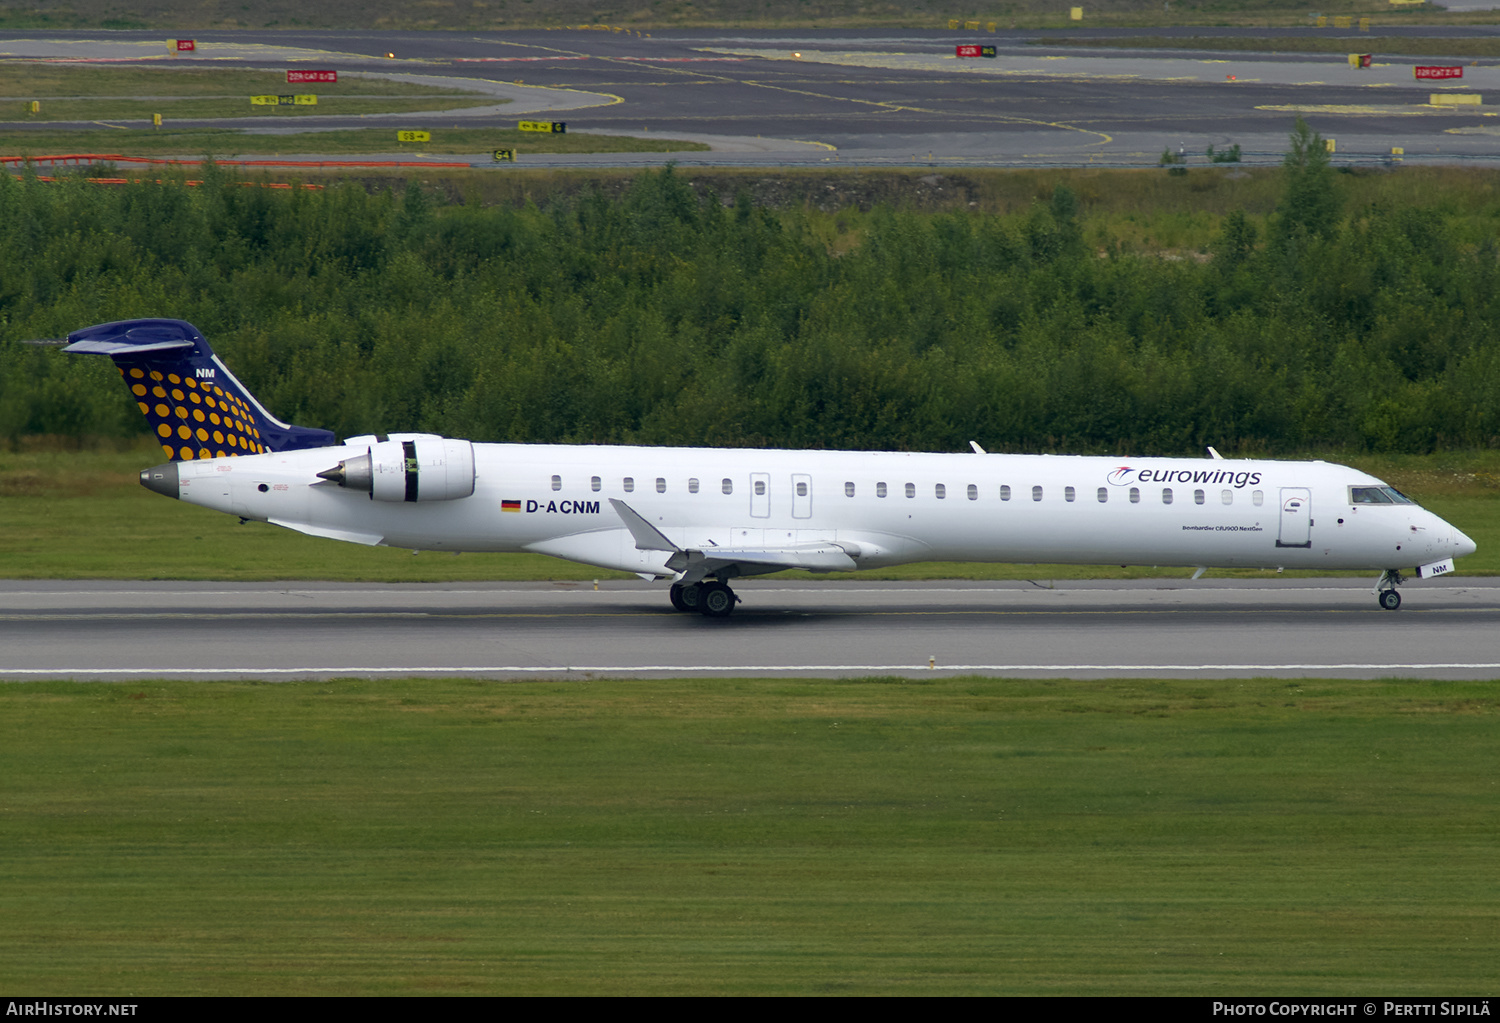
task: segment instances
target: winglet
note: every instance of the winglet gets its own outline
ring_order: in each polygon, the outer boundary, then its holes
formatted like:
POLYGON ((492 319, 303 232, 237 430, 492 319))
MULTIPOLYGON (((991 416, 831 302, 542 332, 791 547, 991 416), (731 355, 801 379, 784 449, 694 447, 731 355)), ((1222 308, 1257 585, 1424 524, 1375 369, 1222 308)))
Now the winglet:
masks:
POLYGON ((681 548, 674 544, 626 503, 617 499, 610 498, 609 502, 627 526, 635 540, 635 545, 638 550, 653 550, 674 553, 682 553, 681 548))
POLYGON ((988 453, 975 441, 972 440, 969 442, 972 449, 975 454, 983 455, 988 453))
POLYGON ((1213 460, 1223 460, 1223 456, 1212 446, 1207 446, 1207 450, 1213 460))

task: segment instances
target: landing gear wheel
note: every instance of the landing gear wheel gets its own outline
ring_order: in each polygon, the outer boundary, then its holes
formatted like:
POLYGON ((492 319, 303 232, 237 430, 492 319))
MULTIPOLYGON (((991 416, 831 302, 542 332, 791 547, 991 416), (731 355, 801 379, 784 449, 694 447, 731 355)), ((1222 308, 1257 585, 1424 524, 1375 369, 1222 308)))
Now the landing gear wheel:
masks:
POLYGON ((1402 599, 1398 591, 1391 589, 1380 591, 1378 599, 1381 607, 1387 610, 1393 611, 1398 609, 1401 605, 1402 599))
POLYGON ((676 610, 685 612, 700 610, 701 593, 702 587, 698 584, 685 585, 673 584, 669 591, 669 597, 673 606, 676 610))
POLYGON ((702 584, 698 608, 704 615, 712 617, 727 617, 733 612, 737 599, 732 590, 722 582, 702 584))

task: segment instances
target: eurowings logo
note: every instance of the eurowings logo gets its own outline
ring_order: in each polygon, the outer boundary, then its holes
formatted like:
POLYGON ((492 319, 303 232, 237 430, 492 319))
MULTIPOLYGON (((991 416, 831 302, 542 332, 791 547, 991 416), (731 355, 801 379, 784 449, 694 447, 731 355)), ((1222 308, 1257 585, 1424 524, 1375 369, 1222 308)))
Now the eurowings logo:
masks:
POLYGON ((1110 472, 1107 477, 1108 482, 1116 487, 1131 484, 1166 483, 1227 485, 1239 489, 1248 486, 1261 486, 1263 473, 1256 471, 1236 471, 1232 469, 1160 469, 1144 468, 1138 470, 1128 466, 1121 466, 1110 472))

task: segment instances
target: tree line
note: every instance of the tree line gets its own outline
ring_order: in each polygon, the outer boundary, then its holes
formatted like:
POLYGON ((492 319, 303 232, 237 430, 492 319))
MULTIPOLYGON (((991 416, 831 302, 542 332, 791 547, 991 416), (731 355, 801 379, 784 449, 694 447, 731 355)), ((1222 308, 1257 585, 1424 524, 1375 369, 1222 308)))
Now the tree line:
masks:
POLYGON ((111 189, 68 178, 52 183, 0 174, 0 438, 144 436, 144 422, 108 362, 15 343, 127 316, 170 316, 192 321, 268 408, 286 420, 352 434, 418 430, 479 440, 938 450, 962 450, 972 438, 991 450, 1199 454, 1208 443, 1228 453, 1271 454, 1330 448, 1414 452, 1500 443, 1500 250, 1490 232, 1438 210, 1379 204, 1347 209, 1319 139, 1299 126, 1283 169, 1282 201, 1272 216, 1226 215, 1208 254, 1131 253, 1098 241, 1066 187, 1021 214, 869 212, 850 248, 826 245, 806 211, 770 211, 740 197, 701 201, 671 168, 643 175, 617 200, 592 192, 514 208, 445 203, 414 183, 401 194, 338 184, 321 191, 261 189, 210 165, 199 188, 170 182, 111 189))

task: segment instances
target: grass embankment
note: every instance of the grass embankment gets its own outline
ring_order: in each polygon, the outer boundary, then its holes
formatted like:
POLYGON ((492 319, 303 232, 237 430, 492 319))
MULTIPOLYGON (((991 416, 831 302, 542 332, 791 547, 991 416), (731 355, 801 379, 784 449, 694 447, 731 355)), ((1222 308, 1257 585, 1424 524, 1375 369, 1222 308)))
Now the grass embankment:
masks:
POLYGON ((474 154, 507 147, 525 153, 570 153, 702 151, 707 145, 663 139, 522 132, 516 129, 462 127, 435 122, 437 111, 509 103, 506 99, 483 93, 345 75, 336 83, 287 84, 283 73, 225 70, 64 67, 28 64, 0 66, 0 119, 38 123, 94 121, 99 127, 0 131, 0 155, 52 155, 68 153, 101 153, 138 156, 211 154, 215 156, 324 154, 339 156, 373 153, 474 154), (185 119, 242 118, 257 128, 310 116, 343 116, 412 112, 410 121, 388 127, 285 134, 249 134, 236 128, 185 128, 172 126, 185 119), (317 94, 316 106, 251 106, 250 95, 317 94), (426 143, 398 143, 397 130, 428 130, 434 138, 426 143), (129 127, 111 122, 149 122, 155 112, 163 115, 164 127, 129 127), (32 100, 42 103, 39 114, 29 113, 32 100))
POLYGON ((442 127, 417 119, 389 127, 270 135, 246 133, 231 129, 134 129, 94 131, 50 131, 0 132, 0 155, 35 155, 92 152, 134 156, 209 154, 217 158, 319 154, 334 156, 404 153, 422 156, 436 154, 486 154, 497 148, 511 148, 523 156, 529 153, 602 153, 707 151, 708 145, 665 138, 523 132, 514 129, 442 127), (431 142, 401 143, 396 139, 398 130, 425 130, 432 134, 431 142))
MULTIPOLYGON (((549 0, 544 5, 525 0, 486 0, 481 4, 410 3, 405 0, 338 0, 312 5, 290 0, 267 0, 231 11, 188 0, 163 0, 148 10, 121 11, 112 0, 72 0, 67 5, 42 9, 33 4, 0 8, 0 29, 102 28, 109 29, 161 28, 164 34, 195 28, 459 29, 464 30, 585 27, 604 31, 725 27, 760 29, 898 27, 944 30, 952 18, 994 22, 1001 28, 1071 27, 1067 6, 1041 0, 1009 0, 988 10, 955 10, 952 4, 928 0, 898 4, 871 4, 862 0, 825 0, 813 6, 802 0, 657 0, 648 6, 605 0, 549 0)), ((1308 5, 1286 0, 1177 0, 1166 7, 1129 0, 1096 0, 1085 8, 1085 25, 1165 26, 1172 25, 1306 25, 1308 5)), ((1326 15, 1371 16, 1389 24, 1486 23, 1494 20, 1491 11, 1451 13, 1426 5, 1412 11, 1366 0, 1333 0, 1319 9, 1326 15)))
POLYGON ((1493 847, 1496 692, 1487 682, 1047 682, 962 679, 511 683, 442 680, 233 683, 26 684, 0 687, 0 771, 7 780, 0 944, 5 988, 34 995, 745 994, 918 994, 1479 995, 1491 993, 1500 952, 1500 883, 1493 847))
MULTIPOLYGON (((7 527, 0 533, 0 578, 93 578, 251 581, 300 579, 395 582, 628 579, 632 577, 537 555, 413 553, 405 549, 373 548, 312 537, 260 523, 239 524, 236 518, 160 497, 138 486, 138 470, 161 460, 155 447, 120 453, 0 453, 0 511, 7 527)), ((1327 456, 1331 460, 1354 464, 1394 484, 1466 532, 1479 546, 1478 553, 1458 563, 1458 575, 1500 575, 1500 453, 1421 456, 1327 456)), ((981 579, 1186 578, 1192 569, 1144 567, 927 563, 874 572, 816 577, 827 580, 981 579)), ((1214 577, 1268 577, 1275 573, 1253 570, 1214 570, 1214 577)), ((779 578, 814 578, 801 573, 787 573, 779 578)))
POLYGON ((1467 58, 1472 57, 1500 57, 1500 38, 1455 38, 1360 35, 1356 36, 1300 36, 1294 37, 1138 36, 1103 38, 1051 37, 1026 41, 1031 45, 1046 47, 1076 47, 1122 49, 1179 49, 1248 52, 1277 52, 1347 54, 1356 51, 1376 54, 1467 58))
POLYGON ((149 120, 155 112, 167 119, 243 118, 261 121, 321 115, 355 115, 498 105, 509 101, 484 92, 431 86, 344 74, 338 82, 288 84, 284 73, 226 69, 81 67, 72 65, 13 63, 0 66, 0 120, 31 122, 149 120), (315 106, 252 106, 251 95, 312 94, 319 100, 315 106), (31 102, 40 102, 40 111, 31 113, 31 102))

